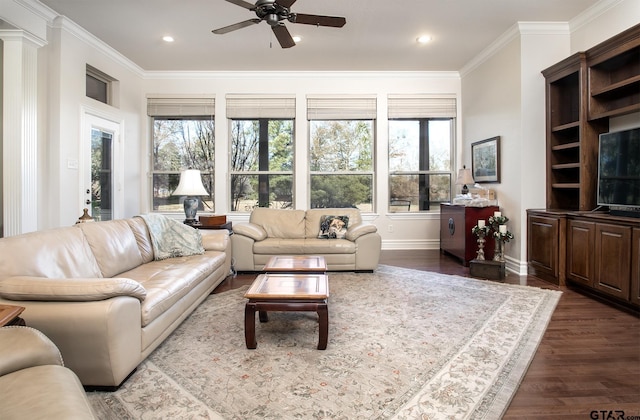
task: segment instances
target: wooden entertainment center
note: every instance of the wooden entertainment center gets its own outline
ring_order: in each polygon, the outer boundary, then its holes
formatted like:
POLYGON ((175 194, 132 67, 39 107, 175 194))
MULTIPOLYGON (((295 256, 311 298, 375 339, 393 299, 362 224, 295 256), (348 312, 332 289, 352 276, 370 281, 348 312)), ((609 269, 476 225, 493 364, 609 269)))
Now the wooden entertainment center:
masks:
POLYGON ((613 303, 640 312, 640 218, 615 216, 597 211, 598 142, 599 134, 609 132, 609 118, 640 112, 640 25, 637 25, 584 52, 578 52, 543 71, 546 89, 546 136, 547 162, 546 209, 527 209, 529 273, 559 285, 566 284, 613 303))

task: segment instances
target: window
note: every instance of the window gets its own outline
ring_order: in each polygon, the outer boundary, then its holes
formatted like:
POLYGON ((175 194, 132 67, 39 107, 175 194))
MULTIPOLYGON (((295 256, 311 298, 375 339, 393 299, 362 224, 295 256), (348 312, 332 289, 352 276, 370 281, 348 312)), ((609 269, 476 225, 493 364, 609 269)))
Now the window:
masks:
POLYGON ((106 104, 112 104, 112 97, 111 93, 113 78, 98 70, 90 65, 86 65, 86 96, 106 104))
POLYGON ((148 98, 148 114, 153 117, 152 162, 152 210, 165 213, 183 213, 184 209, 181 200, 185 198, 171 195, 178 185, 181 171, 185 169, 197 169, 201 171, 203 184, 209 193, 209 197, 201 197, 200 210, 214 211, 214 163, 215 141, 213 111, 214 113, 214 98, 148 98))
POLYGON ((452 158, 455 119, 450 116, 455 114, 455 99, 447 98, 413 97, 389 97, 389 212, 416 212, 433 210, 442 202, 449 202, 451 198, 452 158))
POLYGON ((374 123, 376 115, 376 104, 375 97, 308 97, 308 114, 310 133, 309 167, 310 171, 310 208, 353 207, 366 212, 373 212, 374 172, 374 145, 375 137, 374 123))
POLYGON ((227 95, 227 117, 231 119, 230 124, 231 147, 230 162, 230 169, 231 212, 250 212, 256 207, 291 208, 293 204, 294 134, 295 98, 287 96, 268 97, 243 95, 227 95))

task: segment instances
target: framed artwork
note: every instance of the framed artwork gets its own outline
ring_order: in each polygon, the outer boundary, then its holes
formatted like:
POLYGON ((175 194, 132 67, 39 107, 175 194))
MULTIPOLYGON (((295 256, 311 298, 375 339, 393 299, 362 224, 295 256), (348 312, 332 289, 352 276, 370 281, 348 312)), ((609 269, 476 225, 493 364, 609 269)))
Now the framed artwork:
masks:
POLYGON ((488 139, 476 142, 471 144, 472 162, 472 173, 475 182, 482 183, 500 183, 500 137, 496 136, 488 139))

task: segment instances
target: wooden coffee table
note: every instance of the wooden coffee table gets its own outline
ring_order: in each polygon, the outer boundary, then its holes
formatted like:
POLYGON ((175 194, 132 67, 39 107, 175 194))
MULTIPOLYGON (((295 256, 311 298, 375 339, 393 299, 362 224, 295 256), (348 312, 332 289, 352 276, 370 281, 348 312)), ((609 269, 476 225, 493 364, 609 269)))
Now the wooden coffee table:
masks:
POLYGON ((24 319, 20 318, 21 313, 25 310, 25 307, 10 305, 0 305, 0 327, 7 325, 17 325, 22 326, 26 325, 24 319))
POLYGON ((249 299, 245 307, 245 333, 246 347, 254 350, 257 346, 255 327, 255 312, 259 311, 259 318, 261 322, 268 322, 267 311, 304 311, 317 312, 319 319, 319 339, 317 349, 322 350, 326 349, 328 340, 328 309, 327 300, 329 296, 328 278, 326 274, 277 274, 268 273, 258 275, 244 296, 249 299))
POLYGON ((321 256, 293 256, 283 255, 281 256, 274 256, 269 259, 263 268, 262 272, 269 273, 325 273, 327 269, 325 258, 321 256))

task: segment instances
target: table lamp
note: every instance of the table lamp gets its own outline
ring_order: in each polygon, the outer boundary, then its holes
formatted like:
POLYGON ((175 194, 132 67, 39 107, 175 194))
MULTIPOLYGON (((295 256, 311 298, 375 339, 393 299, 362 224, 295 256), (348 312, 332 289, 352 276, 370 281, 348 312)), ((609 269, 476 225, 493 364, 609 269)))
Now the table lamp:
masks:
POLYGON ((199 170, 190 169, 182 171, 178 187, 175 190, 172 195, 186 196, 184 200, 185 224, 190 225, 197 225, 196 215, 199 204, 199 200, 198 196, 205 196, 209 195, 202 183, 201 175, 199 170))
POLYGON ((467 184, 474 184, 474 178, 473 180, 471 169, 467 169, 465 165, 463 165, 463 169, 460 169, 456 180, 456 185, 462 185, 462 194, 467 194, 469 190, 468 189, 467 184))

